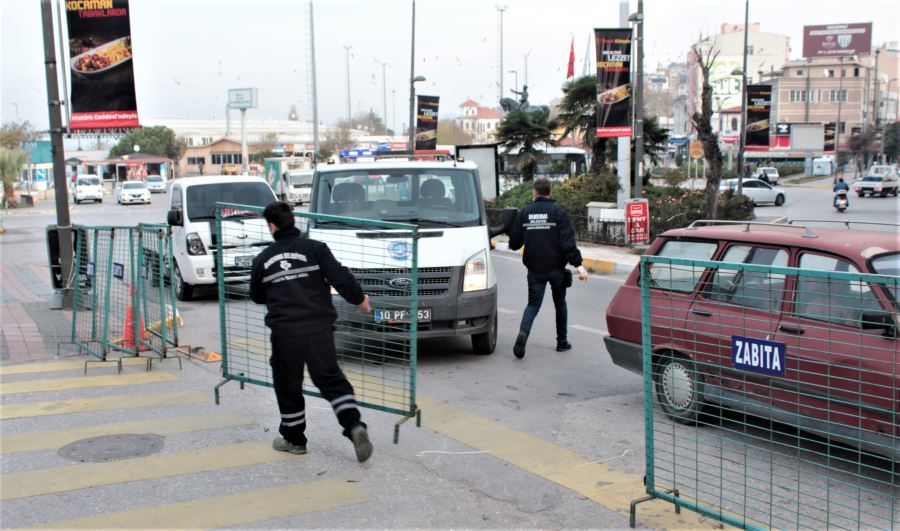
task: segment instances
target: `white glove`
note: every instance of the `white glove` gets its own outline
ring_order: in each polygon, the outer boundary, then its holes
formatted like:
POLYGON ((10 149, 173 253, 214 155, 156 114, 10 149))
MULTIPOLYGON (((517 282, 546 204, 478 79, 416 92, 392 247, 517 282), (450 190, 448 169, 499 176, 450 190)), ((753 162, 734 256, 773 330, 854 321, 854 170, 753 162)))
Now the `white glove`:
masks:
POLYGON ((588 273, 584 266, 578 266, 577 269, 579 281, 586 282, 588 279, 588 273))

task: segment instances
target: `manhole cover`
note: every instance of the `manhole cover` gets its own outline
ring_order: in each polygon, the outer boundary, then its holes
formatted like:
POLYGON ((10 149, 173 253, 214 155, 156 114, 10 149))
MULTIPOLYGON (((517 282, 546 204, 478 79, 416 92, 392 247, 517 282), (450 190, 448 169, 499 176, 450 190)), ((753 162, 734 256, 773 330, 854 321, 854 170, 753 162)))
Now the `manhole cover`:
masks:
POLYGON ((153 434, 117 434, 88 438, 68 444, 59 450, 59 455, 64 458, 81 462, 105 462, 147 456, 158 452, 164 447, 164 437, 153 434))

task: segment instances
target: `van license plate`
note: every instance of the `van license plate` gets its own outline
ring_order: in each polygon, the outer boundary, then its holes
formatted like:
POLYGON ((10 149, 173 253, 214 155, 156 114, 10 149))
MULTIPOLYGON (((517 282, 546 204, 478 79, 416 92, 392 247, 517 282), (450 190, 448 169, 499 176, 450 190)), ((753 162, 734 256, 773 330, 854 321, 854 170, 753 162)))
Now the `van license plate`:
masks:
POLYGON ((244 255, 240 256, 236 256, 234 260, 235 266, 240 267, 251 267, 254 257, 251 255, 244 255))
MULTIPOLYGON (((411 314, 409 310, 403 309, 390 310, 384 309, 374 309, 374 317, 376 322, 399 323, 406 323, 410 322, 411 314)), ((421 308, 417 310, 417 322, 431 322, 432 311, 430 308, 421 308)))

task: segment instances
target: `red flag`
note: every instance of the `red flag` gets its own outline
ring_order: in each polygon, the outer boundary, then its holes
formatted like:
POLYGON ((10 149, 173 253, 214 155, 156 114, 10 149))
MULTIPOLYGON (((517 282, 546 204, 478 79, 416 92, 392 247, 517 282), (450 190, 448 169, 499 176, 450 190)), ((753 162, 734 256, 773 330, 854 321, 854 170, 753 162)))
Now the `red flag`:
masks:
POLYGON ((575 59, 574 48, 574 36, 572 42, 570 46, 570 52, 568 62, 567 74, 566 79, 574 78, 574 63, 575 59))

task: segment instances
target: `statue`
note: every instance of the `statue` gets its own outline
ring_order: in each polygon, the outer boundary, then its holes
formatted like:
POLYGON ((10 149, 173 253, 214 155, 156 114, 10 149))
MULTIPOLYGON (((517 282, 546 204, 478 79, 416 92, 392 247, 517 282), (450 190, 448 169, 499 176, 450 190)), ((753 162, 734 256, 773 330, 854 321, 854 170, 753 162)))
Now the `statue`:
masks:
POLYGON ((549 113, 549 107, 545 105, 535 106, 531 106, 528 101, 528 86, 524 84, 521 91, 511 90, 511 92, 519 96, 519 100, 517 101, 512 98, 502 98, 500 102, 501 106, 505 112, 509 112, 513 110, 518 110, 527 114, 531 114, 545 111, 549 113))

